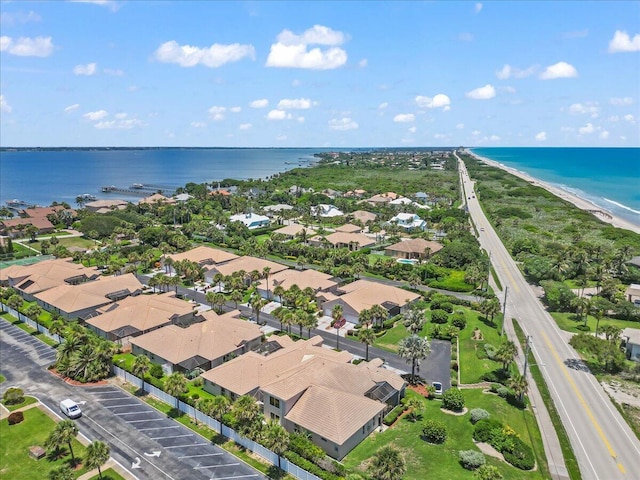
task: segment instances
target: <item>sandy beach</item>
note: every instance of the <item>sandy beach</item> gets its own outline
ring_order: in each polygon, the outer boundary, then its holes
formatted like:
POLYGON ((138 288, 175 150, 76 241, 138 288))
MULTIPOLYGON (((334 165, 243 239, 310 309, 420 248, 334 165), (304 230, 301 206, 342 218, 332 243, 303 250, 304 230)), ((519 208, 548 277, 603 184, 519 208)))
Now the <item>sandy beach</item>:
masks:
POLYGON ((514 168, 508 167, 496 161, 477 155, 470 151, 466 150, 466 152, 478 159, 489 165, 499 168, 532 184, 543 188, 558 197, 571 203, 582 210, 589 211, 597 218, 616 227, 632 231, 640 234, 640 227, 626 220, 621 218, 593 203, 578 196, 542 181, 514 168))

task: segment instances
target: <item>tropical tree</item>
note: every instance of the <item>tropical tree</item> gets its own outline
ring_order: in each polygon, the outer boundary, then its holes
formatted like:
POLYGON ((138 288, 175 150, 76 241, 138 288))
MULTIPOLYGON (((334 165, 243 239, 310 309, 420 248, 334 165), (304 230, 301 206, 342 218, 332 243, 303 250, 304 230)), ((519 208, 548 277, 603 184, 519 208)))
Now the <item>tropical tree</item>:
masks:
POLYGON ((71 465, 74 466, 76 462, 72 446, 72 442, 79 432, 79 431, 75 423, 71 420, 62 420, 61 422, 57 423, 55 428, 49 435, 45 443, 45 448, 48 450, 58 450, 61 446, 66 444, 69 448, 72 459, 71 465))
POLYGON ((364 326, 359 330, 358 334, 358 338, 365 346, 366 352, 366 356, 365 361, 369 362, 369 346, 375 343, 376 336, 374 331, 366 326, 364 326))
POLYGON ((289 443, 289 434, 284 427, 275 421, 269 421, 263 434, 264 436, 264 446, 274 452, 278 457, 278 468, 281 468, 281 455, 288 449, 289 443))
POLYGON ((424 312, 422 309, 414 308, 409 308, 403 315, 403 325, 408 329, 411 334, 418 334, 422 329, 424 325, 426 320, 424 312))
POLYGON ((16 293, 10 296, 7 301, 7 305, 12 309, 18 311, 21 309, 24 304, 24 301, 22 297, 16 293))
POLYGON ((145 377, 147 373, 151 367, 151 363, 149 358, 145 355, 138 355, 135 360, 132 367, 132 373, 142 379, 142 392, 144 392, 145 381, 145 377))
POLYGON ((481 304, 480 308, 482 313, 484 313, 487 319, 492 323, 494 323, 494 318, 500 311, 500 302, 497 297, 492 297, 492 298, 484 300, 481 304))
POLYGON ((74 473, 71 468, 65 465, 63 465, 52 469, 49 471, 48 478, 50 480, 73 480, 76 478, 74 473))
POLYGON ((507 370, 509 365, 513 360, 517 352, 517 348, 514 342, 508 341, 500 345, 496 352, 494 356, 495 360, 501 362, 503 370, 507 370))
POLYGON ((208 291, 205 296, 206 301, 208 302, 212 310, 213 308, 214 310, 215 300, 215 292, 211 290, 212 291, 208 291))
POLYGON ((370 311, 371 319, 373 326, 377 324, 382 325, 385 320, 389 317, 389 313, 385 308, 378 304, 376 304, 371 307, 370 311))
POLYGON ((336 327, 336 332, 337 350, 339 350, 339 331, 341 327, 341 321, 343 318, 343 308, 339 303, 333 306, 331 315, 333 320, 333 325, 335 329, 336 327))
POLYGON ((268 302, 268 301, 264 299, 261 296, 257 295, 252 298, 250 304, 253 312, 256 318, 256 323, 260 323, 259 321, 260 315, 262 308, 266 306, 268 302))
POLYGON ((417 421, 420 416, 420 412, 423 406, 422 402, 419 398, 415 397, 411 397, 405 405, 408 410, 409 408, 409 412, 406 416, 413 422, 417 421))
POLYGON ((243 295, 241 291, 236 289, 233 289, 230 295, 230 300, 234 302, 235 304, 235 308, 237 309, 239 304, 243 299, 243 295))
POLYGON ((99 473, 99 478, 102 479, 101 467, 107 462, 110 456, 110 448, 105 442, 99 441, 95 441, 88 445, 84 462, 86 467, 90 470, 97 468, 99 473))
POLYGON ((236 400, 232 406, 231 411, 243 431, 246 432, 250 429, 252 424, 259 418, 260 408, 255 399, 249 395, 243 395, 236 400))
POLYGON ((403 358, 412 364, 412 370, 411 375, 412 381, 415 381, 415 373, 417 368, 419 368, 420 361, 426 358, 430 352, 430 344, 428 340, 417 335, 413 334, 403 339, 399 342, 398 354, 403 358))
POLYGON ((179 404, 179 396, 183 394, 187 391, 187 379, 182 373, 178 372, 173 372, 166 380, 164 386, 164 390, 170 395, 176 398, 175 408, 177 409, 179 404))
POLYGON ((525 376, 518 373, 514 373, 511 377, 508 382, 508 386, 514 393, 519 399, 522 404, 524 397, 524 395, 526 392, 528 384, 527 380, 525 376))
POLYGON ((210 412, 212 417, 220 422, 220 433, 222 433, 222 420, 224 415, 230 410, 231 406, 230 400, 226 396, 222 395, 218 395, 213 398, 211 405, 211 409, 210 412))
POLYGON ((602 332, 605 336, 606 340, 610 342, 615 344, 620 338, 622 331, 620 328, 612 324, 603 325, 602 332))
POLYGON ((377 451, 372 458, 368 470, 373 480, 400 480, 407 470, 405 461, 399 450, 391 446, 384 446, 377 451))
POLYGON ((214 305, 218 308, 216 310, 220 315, 223 311, 224 307, 226 303, 226 299, 224 294, 219 292, 214 294, 213 301, 214 305))
POLYGON ((267 266, 265 266, 262 271, 262 276, 265 280, 266 282, 267 300, 271 300, 270 299, 269 280, 271 268, 267 266))

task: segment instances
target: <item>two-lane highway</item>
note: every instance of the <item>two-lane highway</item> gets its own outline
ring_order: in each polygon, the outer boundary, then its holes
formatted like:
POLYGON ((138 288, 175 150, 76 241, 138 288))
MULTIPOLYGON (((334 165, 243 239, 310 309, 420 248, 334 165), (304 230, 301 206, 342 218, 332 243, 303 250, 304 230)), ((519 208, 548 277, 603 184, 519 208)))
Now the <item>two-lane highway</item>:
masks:
POLYGON ((516 318, 527 334, 532 337, 535 359, 542 371, 571 442, 584 479, 640 479, 640 442, 616 409, 596 379, 589 371, 568 367, 580 359, 577 352, 569 345, 554 321, 542 305, 535 290, 528 284, 486 217, 475 195, 472 182, 463 162, 459 160, 470 215, 480 233, 479 238, 481 246, 490 253, 493 266, 502 284, 510 286, 507 302, 507 317, 516 318))

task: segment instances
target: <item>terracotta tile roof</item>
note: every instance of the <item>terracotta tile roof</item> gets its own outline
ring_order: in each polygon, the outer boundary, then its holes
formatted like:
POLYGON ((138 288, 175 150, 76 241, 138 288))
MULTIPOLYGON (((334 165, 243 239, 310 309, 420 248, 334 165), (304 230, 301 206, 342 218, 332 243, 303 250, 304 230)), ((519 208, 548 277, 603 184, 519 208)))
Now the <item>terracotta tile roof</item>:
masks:
POLYGON ((399 195, 393 192, 385 192, 387 193, 383 193, 376 195, 372 196, 371 198, 367 200, 367 202, 378 203, 386 203, 399 197, 399 195))
POLYGON ((176 200, 170 197, 167 197, 159 193, 154 194, 149 196, 142 199, 137 203, 142 204, 148 204, 159 203, 172 204, 176 203, 176 200))
POLYGON ((362 210, 358 210, 353 212, 349 214, 353 219, 358 220, 365 224, 370 221, 375 221, 377 217, 378 216, 374 213, 362 210))
POLYGON ((366 280, 358 280, 339 288, 346 293, 337 298, 350 306, 358 313, 365 309, 369 309, 374 305, 380 305, 387 303, 395 304, 401 307, 420 298, 420 295, 400 288, 366 280))
POLYGON ((362 230, 362 228, 356 225, 352 224, 345 224, 335 229, 336 232, 355 233, 360 233, 362 230))
POLYGON ((128 297, 122 300, 98 309, 100 315, 88 319, 87 323, 104 332, 114 332, 128 326, 127 330, 134 330, 140 332, 146 331, 172 322, 174 318, 186 315, 193 311, 193 304, 177 298, 171 293, 148 295, 140 295, 133 297, 128 297))
POLYGON ((232 253, 222 250, 205 246, 200 246, 184 252, 170 255, 167 255, 175 261, 185 260, 185 259, 193 262, 212 265, 213 264, 218 264, 239 258, 238 256, 232 253))
POLYGON ((337 285, 338 283, 332 280, 333 276, 311 269, 302 271, 293 269, 287 269, 270 276, 270 286, 272 290, 276 286, 280 285, 287 291, 292 285, 296 284, 299 288, 303 290, 308 287, 314 290, 327 290, 337 285))
POLYGON ((309 237, 316 234, 314 230, 303 226, 298 224, 292 224, 283 227, 274 231, 273 233, 277 233, 289 236, 295 236, 299 233, 306 228, 308 238, 309 237))
POLYGON ((309 387, 285 417, 289 421, 336 444, 341 445, 350 438, 369 421, 385 409, 384 403, 361 396, 335 390, 320 386, 314 385, 309 387))
POLYGON ((238 310, 219 315, 211 311, 206 312, 202 315, 206 320, 200 323, 196 323, 184 328, 174 325, 169 325, 132 339, 130 343, 155 354, 174 364, 178 364, 195 356, 199 356, 208 360, 214 360, 234 352, 244 344, 260 338, 262 333, 258 325, 238 318, 240 313, 238 310))
POLYGON ((40 230, 54 229, 54 225, 45 217, 26 218, 18 217, 20 218, 5 219, 0 221, 8 229, 12 229, 20 225, 32 225, 40 230))
MULTIPOLYGON (((351 243, 358 244, 358 248, 362 248, 373 245, 375 244, 375 240, 370 238, 363 234, 355 233, 335 232, 326 236, 326 240, 334 246, 339 244, 346 245, 351 243)), ((321 242, 321 236, 317 236, 310 239, 310 241, 321 242)))
POLYGON ((104 208, 109 208, 114 207, 118 208, 122 207, 123 208, 130 203, 119 199, 104 199, 102 200, 98 200, 86 203, 84 206, 92 210, 96 210, 104 208))
POLYGON ((99 272, 95 267, 89 268, 85 267, 81 264, 76 264, 69 258, 65 259, 58 259, 46 260, 27 266, 14 265, 0 270, 0 281, 8 281, 16 288, 29 294, 33 294, 65 284, 65 280, 70 278, 84 275, 89 279, 94 279, 100 276, 99 272))
POLYGON ((385 248, 388 250, 409 253, 414 253, 423 255, 425 251, 425 248, 430 248, 430 254, 433 254, 444 248, 440 243, 419 238, 415 238, 410 240, 402 241, 385 248))
POLYGON ((261 273, 265 267, 269 267, 271 275, 278 272, 289 268, 287 266, 274 262, 256 257, 246 256, 242 256, 220 265, 216 265, 215 269, 223 275, 230 275, 235 272, 243 270, 247 273, 251 273, 254 269, 261 273))
POLYGON ((91 308, 97 308, 112 301, 106 295, 121 291, 128 291, 131 293, 140 292, 142 289, 142 285, 133 274, 118 275, 120 276, 101 277, 97 280, 77 285, 61 285, 42 292, 35 295, 37 299, 56 308, 64 312, 70 313, 91 308))

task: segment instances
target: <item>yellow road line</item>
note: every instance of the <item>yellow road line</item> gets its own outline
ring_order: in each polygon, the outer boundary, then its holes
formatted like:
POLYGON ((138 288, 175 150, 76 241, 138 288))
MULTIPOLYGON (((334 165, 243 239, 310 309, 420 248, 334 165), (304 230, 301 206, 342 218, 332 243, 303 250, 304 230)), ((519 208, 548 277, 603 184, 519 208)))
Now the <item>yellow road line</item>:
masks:
MULTIPOLYGON (((570 385, 573 389, 576 396, 585 410, 590 420, 595 427, 597 432, 610 454, 614 460, 617 458, 616 454, 607 438, 592 412, 588 406, 574 381, 570 376, 568 371, 557 352, 553 347, 547 335, 542 331, 541 333, 547 345, 568 381, 570 385)), ((626 473, 623 465, 616 461, 619 470, 623 473, 626 473)))
POLYGON ((503 270, 509 278, 512 287, 519 295, 520 291, 520 290, 508 267, 504 264, 506 263, 500 260, 500 264, 503 270))

